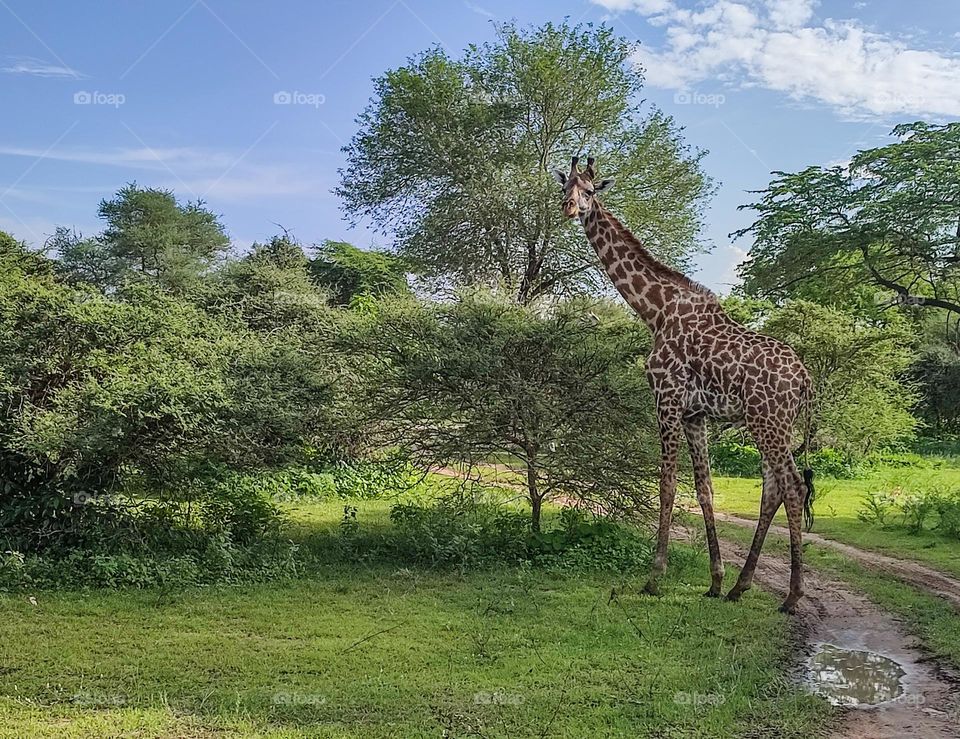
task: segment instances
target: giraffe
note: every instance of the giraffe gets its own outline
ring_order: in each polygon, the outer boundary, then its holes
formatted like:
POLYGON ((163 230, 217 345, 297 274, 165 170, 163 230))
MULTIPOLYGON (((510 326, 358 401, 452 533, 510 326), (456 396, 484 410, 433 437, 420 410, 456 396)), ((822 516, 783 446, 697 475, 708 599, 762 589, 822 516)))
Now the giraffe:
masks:
POLYGON ((725 597, 734 602, 751 586, 754 571, 770 522, 782 503, 785 507, 790 531, 791 573, 789 592, 779 610, 792 614, 802 594, 802 518, 812 524, 813 475, 809 469, 800 474, 791 451, 794 423, 806 408, 808 432, 813 388, 809 373, 795 352, 785 344, 747 329, 728 317, 713 292, 658 260, 595 197, 613 184, 610 178, 595 183, 594 158, 588 158, 586 169, 578 169, 578 157, 573 158, 569 172, 554 171, 563 188, 562 213, 569 218, 579 217, 587 237, 617 290, 653 333, 653 346, 645 371, 655 399, 661 447, 659 524, 653 566, 644 592, 658 594, 658 580, 666 570, 668 545, 677 483, 677 465, 682 436, 686 438, 693 469, 696 493, 703 515, 710 558, 711 584, 705 596, 720 597, 724 573, 715 525, 706 429, 707 419, 745 426, 761 451, 763 481, 759 520, 750 550, 737 582, 725 597))

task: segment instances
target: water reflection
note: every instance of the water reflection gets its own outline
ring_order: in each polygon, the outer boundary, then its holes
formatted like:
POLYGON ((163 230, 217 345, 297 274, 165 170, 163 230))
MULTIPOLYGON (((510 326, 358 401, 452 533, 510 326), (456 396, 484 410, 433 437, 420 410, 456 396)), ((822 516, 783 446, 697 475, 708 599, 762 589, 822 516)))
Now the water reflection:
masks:
POLYGON ((873 652, 843 649, 830 644, 823 644, 810 661, 809 680, 816 692, 827 698, 832 704, 845 706, 874 705, 899 697, 903 692, 901 678, 906 674, 897 662, 873 652))

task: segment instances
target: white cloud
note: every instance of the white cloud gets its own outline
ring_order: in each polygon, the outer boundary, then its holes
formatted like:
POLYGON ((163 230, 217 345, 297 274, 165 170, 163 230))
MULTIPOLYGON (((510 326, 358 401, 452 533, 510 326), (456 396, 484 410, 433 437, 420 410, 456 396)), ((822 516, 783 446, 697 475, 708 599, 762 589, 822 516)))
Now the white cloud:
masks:
MULTIPOLYGON (((125 180, 135 179, 145 186, 173 189, 180 197, 238 201, 301 194, 308 194, 318 198, 327 197, 333 183, 317 177, 315 172, 297 164, 248 161, 242 156, 232 152, 193 147, 167 148, 117 148, 99 149, 62 147, 49 150, 29 147, 0 146, 0 156, 40 159, 83 165, 107 166, 131 170, 122 176, 125 180)), ((10 192, 23 198, 38 196, 38 192, 52 189, 40 185, 19 186, 10 192)), ((0 194, 5 190, 4 183, 0 182, 0 194)))
POLYGON ((593 0, 599 4, 613 11, 623 11, 632 10, 645 15, 652 14, 662 13, 673 9, 673 5, 672 0, 593 0))
POLYGON ((61 64, 55 64, 31 57, 14 57, 9 59, 6 66, 0 67, 0 71, 10 74, 21 74, 44 77, 80 79, 86 77, 82 73, 61 64))
POLYGON ((737 268, 748 256, 748 251, 733 244, 729 244, 713 253, 711 261, 720 268, 715 275, 710 275, 705 270, 703 275, 697 275, 698 279, 705 280, 707 285, 720 294, 727 294, 743 281, 737 273, 737 268))
POLYGON ((166 167, 191 166, 198 164, 228 167, 237 158, 224 153, 187 147, 177 148, 122 148, 100 149, 64 148, 46 150, 38 148, 9 146, 0 146, 0 155, 47 159, 67 162, 146 169, 166 169, 166 167))
POLYGON ((902 38, 869 30, 855 20, 815 19, 816 0, 709 0, 697 11, 681 8, 672 0, 592 0, 612 11, 634 11, 647 17, 649 22, 665 28, 665 42, 660 48, 640 47, 635 60, 645 68, 649 85, 680 90, 712 78, 730 86, 759 87, 779 91, 798 101, 821 101, 853 117, 878 117, 911 114, 939 117, 960 115, 960 54, 915 48, 902 38))
POLYGON ((479 15, 481 15, 490 19, 496 19, 496 15, 487 9, 481 6, 465 0, 464 4, 466 8, 479 15))

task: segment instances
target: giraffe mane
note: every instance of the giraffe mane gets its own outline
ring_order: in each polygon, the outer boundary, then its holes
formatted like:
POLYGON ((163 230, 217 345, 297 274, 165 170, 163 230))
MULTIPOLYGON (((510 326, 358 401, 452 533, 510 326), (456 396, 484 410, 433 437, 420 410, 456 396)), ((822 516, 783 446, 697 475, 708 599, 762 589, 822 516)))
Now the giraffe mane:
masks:
POLYGON ((716 295, 711 290, 701 283, 656 259, 653 255, 632 232, 609 211, 597 201, 607 219, 614 227, 618 235, 628 246, 632 247, 634 254, 640 257, 657 274, 681 287, 717 301, 716 295))

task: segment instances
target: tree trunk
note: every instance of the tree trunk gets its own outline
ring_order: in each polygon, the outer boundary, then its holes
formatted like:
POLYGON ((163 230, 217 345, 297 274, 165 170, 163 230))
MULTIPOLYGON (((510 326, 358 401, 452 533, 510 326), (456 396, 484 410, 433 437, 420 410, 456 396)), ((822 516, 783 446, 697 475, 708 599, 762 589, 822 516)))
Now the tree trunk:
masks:
POLYGON ((531 527, 534 532, 540 532, 540 523, 542 503, 542 496, 538 490, 536 475, 536 467, 530 462, 528 462, 527 469, 527 480, 528 494, 531 505, 531 527))

